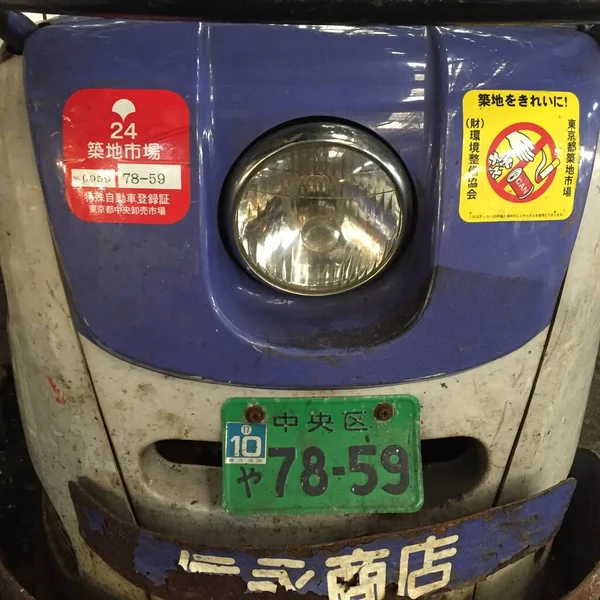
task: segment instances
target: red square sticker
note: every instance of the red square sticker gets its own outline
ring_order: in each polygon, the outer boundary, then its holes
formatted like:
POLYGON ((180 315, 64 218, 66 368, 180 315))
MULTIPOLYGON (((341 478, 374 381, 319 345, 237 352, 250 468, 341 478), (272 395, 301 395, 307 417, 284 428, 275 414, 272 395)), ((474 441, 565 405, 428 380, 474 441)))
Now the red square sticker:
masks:
POLYGON ((183 218, 190 207, 190 120, 189 109, 184 99, 173 91, 159 90, 85 89, 77 92, 68 99, 63 110, 63 152, 66 198, 71 211, 82 220, 103 223, 172 224, 183 218))

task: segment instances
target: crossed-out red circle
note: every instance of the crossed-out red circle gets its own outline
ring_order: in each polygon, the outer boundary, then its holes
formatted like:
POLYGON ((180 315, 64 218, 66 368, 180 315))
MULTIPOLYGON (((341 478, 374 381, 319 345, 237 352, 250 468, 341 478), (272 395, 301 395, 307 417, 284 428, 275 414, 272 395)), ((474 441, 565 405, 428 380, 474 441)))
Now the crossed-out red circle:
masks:
MULTIPOLYGON (((520 161, 512 166, 508 173, 504 175, 498 180, 494 180, 491 176, 489 169, 486 169, 488 180, 493 190, 502 198, 508 201, 516 203, 524 203, 532 201, 538 198, 548 190, 556 175, 556 169, 543 181, 541 185, 525 198, 521 199, 516 194, 506 191, 507 182, 506 180, 509 174, 517 168, 524 168, 528 163, 525 161, 520 161)), ((557 158, 556 147, 554 141, 548 132, 543 128, 537 124, 526 122, 522 122, 513 124, 507 127, 498 134, 490 146, 487 156, 489 156, 496 151, 501 142, 511 133, 517 131, 532 131, 540 135, 540 139, 535 145, 533 154, 537 155, 539 151, 547 145, 551 153, 550 163, 557 158)))

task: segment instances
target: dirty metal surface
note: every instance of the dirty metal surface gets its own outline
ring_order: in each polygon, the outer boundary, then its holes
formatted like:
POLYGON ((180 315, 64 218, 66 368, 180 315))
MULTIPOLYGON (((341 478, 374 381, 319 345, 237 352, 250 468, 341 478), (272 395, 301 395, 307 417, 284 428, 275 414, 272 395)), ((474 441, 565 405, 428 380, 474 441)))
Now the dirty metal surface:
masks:
POLYGON ((210 599, 218 592, 219 600, 236 600, 248 591, 255 592, 253 597, 272 600, 276 591, 278 599, 295 599, 302 595, 308 600, 346 598, 350 590, 381 600, 395 598, 426 598, 432 594, 461 588, 483 580, 487 576, 546 545, 558 531, 575 487, 575 479, 569 479, 543 493, 526 500, 487 510, 462 519, 424 528, 300 548, 279 548, 266 551, 254 551, 250 548, 210 548, 172 539, 125 523, 110 513, 86 490, 85 482, 71 483, 70 488, 79 523, 80 533, 90 548, 122 576, 143 590, 164 599, 210 599))

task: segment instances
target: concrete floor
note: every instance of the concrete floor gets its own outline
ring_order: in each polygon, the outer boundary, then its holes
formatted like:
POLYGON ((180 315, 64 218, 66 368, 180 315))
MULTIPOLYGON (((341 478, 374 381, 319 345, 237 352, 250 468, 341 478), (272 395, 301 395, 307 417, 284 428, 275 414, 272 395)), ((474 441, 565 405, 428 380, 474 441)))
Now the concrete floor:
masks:
POLYGON ((596 453, 600 454, 600 354, 596 364, 594 377, 591 388, 589 402, 585 417, 580 444, 595 451, 596 453))

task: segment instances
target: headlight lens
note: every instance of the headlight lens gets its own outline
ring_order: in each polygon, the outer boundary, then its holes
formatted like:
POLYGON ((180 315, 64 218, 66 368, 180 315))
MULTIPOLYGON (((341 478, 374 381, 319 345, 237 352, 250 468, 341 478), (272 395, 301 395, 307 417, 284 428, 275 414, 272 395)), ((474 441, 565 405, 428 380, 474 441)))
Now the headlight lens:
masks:
POLYGON ((254 274, 275 288, 302 295, 329 295, 349 290, 371 279, 385 267, 399 247, 405 235, 412 205, 411 190, 407 174, 397 157, 383 142, 361 130, 338 124, 312 123, 293 126, 267 137, 250 149, 233 173, 230 196, 235 244, 245 263, 254 274))

